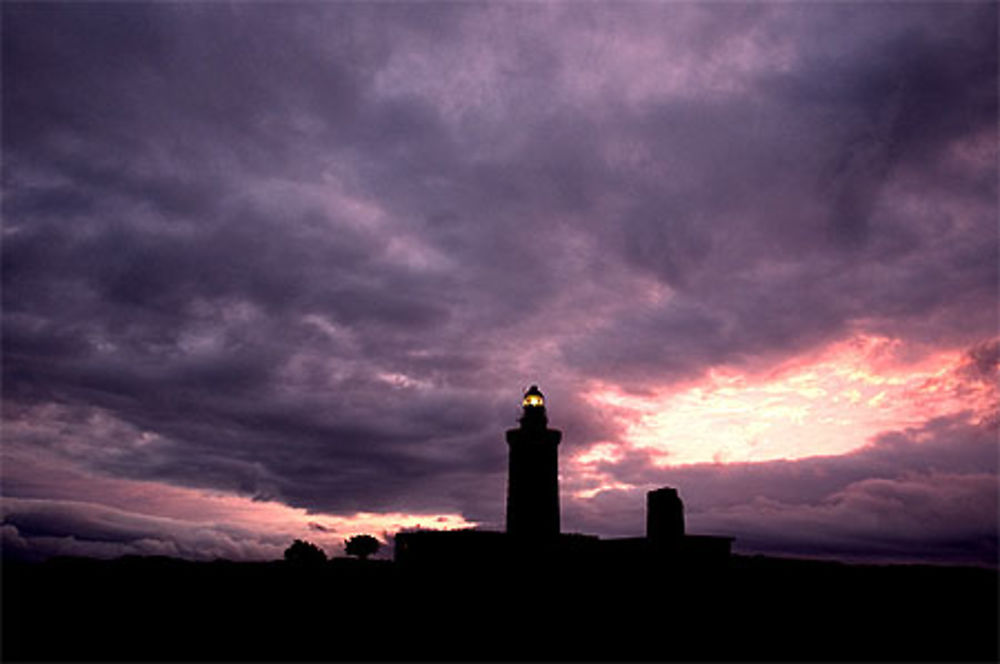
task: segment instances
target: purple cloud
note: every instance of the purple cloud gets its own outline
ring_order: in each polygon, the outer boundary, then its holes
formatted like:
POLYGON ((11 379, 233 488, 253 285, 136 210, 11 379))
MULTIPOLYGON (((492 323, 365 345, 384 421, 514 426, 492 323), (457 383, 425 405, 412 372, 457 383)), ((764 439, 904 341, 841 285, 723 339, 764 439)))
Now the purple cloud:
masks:
POLYGON ((850 454, 756 463, 702 464, 672 468, 657 468, 639 451, 619 463, 603 467, 616 478, 637 485, 634 489, 607 491, 571 507, 566 519, 578 530, 612 532, 619 535, 637 535, 644 532, 644 490, 661 485, 677 486, 685 503, 689 533, 734 535, 738 551, 871 559, 959 561, 995 564, 998 533, 996 421, 971 423, 962 415, 934 419, 921 426, 882 434, 868 445, 850 454))
MULTIPOLYGON (((479 523, 501 523, 506 452, 501 432, 514 421, 520 388, 539 381, 553 405, 553 423, 567 431, 564 451, 620 436, 621 430, 579 396, 588 380, 610 381, 636 391, 698 376, 713 366, 773 363, 857 333, 882 334, 921 346, 968 349, 997 335, 996 155, 997 63, 996 6, 987 4, 859 5, 437 5, 35 5, 3 5, 3 394, 6 449, 18 459, 39 449, 89 474, 224 491, 326 513, 363 511, 458 512, 479 523)), ((44 499, 44 488, 18 465, 5 472, 5 496, 44 499)), ((702 493, 753 501, 693 469, 685 496, 696 508, 702 493)), ((848 458, 823 496, 873 487, 848 458)), ((799 470, 774 477, 780 501, 802 502, 799 470)), ((614 531, 609 495, 578 521, 614 531)), ((891 462, 901 468, 922 453, 908 438, 891 462)), ((96 499, 81 484, 76 501, 96 499)))

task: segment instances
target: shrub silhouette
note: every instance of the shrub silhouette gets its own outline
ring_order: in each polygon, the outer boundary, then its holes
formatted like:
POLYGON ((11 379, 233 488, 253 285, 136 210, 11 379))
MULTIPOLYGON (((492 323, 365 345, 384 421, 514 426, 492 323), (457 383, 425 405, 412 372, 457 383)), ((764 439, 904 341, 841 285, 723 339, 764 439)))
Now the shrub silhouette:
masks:
POLYGON ((302 540, 297 539, 284 551, 284 557, 285 561, 293 564, 310 565, 321 564, 327 561, 327 557, 324 551, 312 543, 302 540))
POLYGON ((354 536, 345 541, 345 552, 349 555, 356 556, 363 560, 377 552, 380 547, 380 543, 375 537, 365 534, 354 536))

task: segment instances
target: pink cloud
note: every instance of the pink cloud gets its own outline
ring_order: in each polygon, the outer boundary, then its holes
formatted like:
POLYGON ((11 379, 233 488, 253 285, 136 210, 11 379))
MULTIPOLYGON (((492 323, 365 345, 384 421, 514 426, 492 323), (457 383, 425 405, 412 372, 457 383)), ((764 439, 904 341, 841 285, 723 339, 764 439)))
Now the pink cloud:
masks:
POLYGON ((649 450, 658 464, 761 461, 846 453, 860 448, 881 432, 918 424, 932 418, 967 411, 973 420, 988 416, 996 406, 997 386, 969 372, 974 361, 966 351, 907 346, 901 339, 856 334, 770 368, 754 370, 722 366, 710 369, 700 378, 651 390, 648 394, 630 394, 617 386, 596 382, 584 397, 596 408, 608 410, 622 425, 621 441, 601 442, 576 454, 569 463, 585 470, 600 449, 607 456, 615 445, 649 450))
POLYGON ((7 450, 4 466, 7 487, 16 486, 22 494, 40 497, 4 497, 2 505, 5 543, 13 553, 24 552, 33 556, 72 555, 111 557, 129 554, 166 555, 198 559, 268 560, 280 559, 285 548, 295 539, 308 539, 325 549, 329 555, 343 555, 343 540, 357 534, 372 534, 386 543, 393 532, 423 526, 439 529, 467 528, 476 525, 455 514, 411 514, 402 512, 331 514, 317 513, 272 501, 263 501, 224 492, 180 487, 149 481, 140 481, 94 475, 84 471, 63 460, 36 452, 34 460, 7 450))

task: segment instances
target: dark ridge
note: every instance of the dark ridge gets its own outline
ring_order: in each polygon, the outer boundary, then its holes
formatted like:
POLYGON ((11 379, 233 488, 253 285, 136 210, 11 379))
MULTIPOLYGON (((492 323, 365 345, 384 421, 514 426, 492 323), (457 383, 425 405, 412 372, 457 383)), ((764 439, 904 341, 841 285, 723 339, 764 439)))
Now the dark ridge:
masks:
POLYGON ((3 660, 13 661, 597 660, 766 661, 997 661, 997 570, 911 565, 857 565, 825 561, 733 556, 724 568, 664 570, 642 564, 600 565, 526 558, 493 568, 453 561, 449 567, 407 567, 388 560, 335 559, 313 566, 282 562, 194 562, 161 557, 103 560, 59 558, 40 563, 6 562, 3 568, 3 660))

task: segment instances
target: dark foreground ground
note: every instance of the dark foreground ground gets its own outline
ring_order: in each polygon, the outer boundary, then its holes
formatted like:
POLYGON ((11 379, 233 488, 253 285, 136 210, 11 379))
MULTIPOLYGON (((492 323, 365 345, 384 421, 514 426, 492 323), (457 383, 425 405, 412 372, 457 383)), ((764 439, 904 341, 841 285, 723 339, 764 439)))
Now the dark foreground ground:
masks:
POLYGON ((911 566, 868 566, 736 557, 726 570, 670 572, 642 568, 602 570, 584 565, 477 570, 451 568, 419 573, 401 569, 389 562, 337 560, 317 568, 295 568, 282 563, 195 563, 164 559, 122 559, 110 562, 63 559, 35 565, 8 563, 3 568, 2 660, 161 660, 546 660, 791 660, 998 661, 997 571, 984 569, 911 566))

